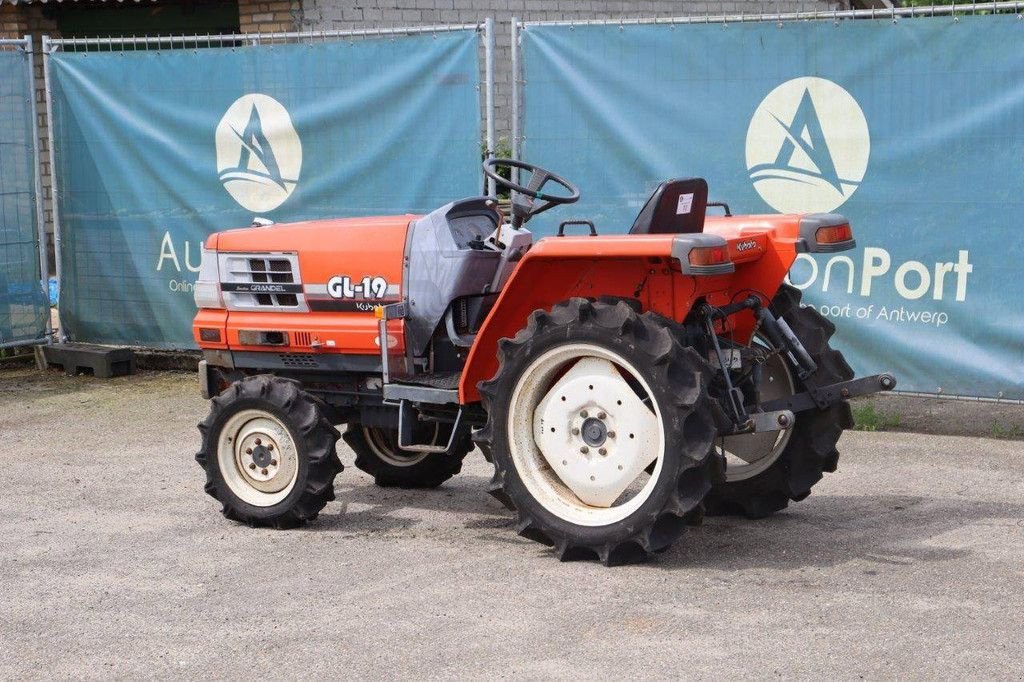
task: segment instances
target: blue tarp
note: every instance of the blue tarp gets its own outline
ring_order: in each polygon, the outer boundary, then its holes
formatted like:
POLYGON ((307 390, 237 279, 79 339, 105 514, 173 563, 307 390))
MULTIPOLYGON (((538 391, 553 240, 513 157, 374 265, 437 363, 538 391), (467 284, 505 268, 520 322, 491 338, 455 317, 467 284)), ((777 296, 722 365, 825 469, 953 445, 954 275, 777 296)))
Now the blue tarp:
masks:
POLYGON ((60 303, 62 321, 72 339, 171 348, 193 346, 190 325, 195 309, 192 298, 203 239, 213 231, 248 225, 256 216, 280 222, 333 216, 425 212, 456 197, 481 193, 478 35, 470 31, 389 39, 216 49, 53 54, 51 64, 63 261, 60 303))
POLYGON ((32 107, 34 91, 28 53, 21 49, 0 50, 0 346, 44 339, 49 310, 40 273, 35 179, 36 169, 34 151, 35 126, 32 107))
POLYGON ((860 374, 894 370, 903 390, 1024 399, 1024 308, 1017 291, 1023 245, 1021 171, 1024 153, 1024 28, 1015 15, 903 20, 686 25, 528 26, 522 35, 525 89, 523 158, 565 175, 580 186, 584 196, 577 206, 538 218, 530 227, 550 233, 567 214, 594 219, 602 232, 624 232, 657 182, 670 177, 701 176, 709 181, 712 200, 727 201, 736 213, 839 212, 852 219, 858 250, 832 257, 801 257, 790 274, 791 281, 840 328, 835 342, 860 374))

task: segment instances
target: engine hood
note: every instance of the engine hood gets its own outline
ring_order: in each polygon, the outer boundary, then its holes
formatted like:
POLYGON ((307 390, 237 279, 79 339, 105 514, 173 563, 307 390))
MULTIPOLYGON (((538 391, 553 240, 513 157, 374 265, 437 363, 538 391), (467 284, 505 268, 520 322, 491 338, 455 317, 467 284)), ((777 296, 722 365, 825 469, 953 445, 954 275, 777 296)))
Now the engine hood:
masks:
POLYGON ((213 234, 206 240, 205 247, 220 251, 251 252, 296 252, 329 250, 340 241, 348 243, 356 239, 372 239, 370 235, 390 234, 397 229, 403 233, 410 222, 419 216, 410 214, 405 215, 345 218, 315 220, 227 230, 213 234))
POLYGON ((245 254, 284 253, 297 254, 298 267, 294 282, 301 285, 309 310, 317 312, 339 312, 364 313, 372 310, 374 306, 400 300, 403 289, 403 267, 407 233, 414 215, 320 220, 225 231, 214 235, 207 243, 207 247, 225 255, 233 253, 245 254))

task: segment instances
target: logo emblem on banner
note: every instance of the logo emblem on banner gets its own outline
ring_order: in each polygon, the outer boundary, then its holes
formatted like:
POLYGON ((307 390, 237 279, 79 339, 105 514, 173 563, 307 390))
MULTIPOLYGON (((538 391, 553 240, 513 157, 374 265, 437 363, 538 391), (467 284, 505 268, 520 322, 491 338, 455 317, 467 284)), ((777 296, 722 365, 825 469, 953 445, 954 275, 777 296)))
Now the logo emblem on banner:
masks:
POLYGON ((248 210, 259 213, 273 210, 282 204, 293 192, 298 182, 302 161, 302 144, 287 111, 277 100, 262 94, 248 94, 237 99, 226 111, 216 129, 217 164, 220 182, 235 201, 248 210))
POLYGON ((802 77, 785 82, 770 92, 759 105, 749 125, 746 141, 746 161, 751 180, 761 197, 773 208, 782 213, 827 212, 837 209, 850 198, 865 177, 870 153, 870 136, 867 121, 859 104, 847 91, 832 81, 816 77, 802 77))

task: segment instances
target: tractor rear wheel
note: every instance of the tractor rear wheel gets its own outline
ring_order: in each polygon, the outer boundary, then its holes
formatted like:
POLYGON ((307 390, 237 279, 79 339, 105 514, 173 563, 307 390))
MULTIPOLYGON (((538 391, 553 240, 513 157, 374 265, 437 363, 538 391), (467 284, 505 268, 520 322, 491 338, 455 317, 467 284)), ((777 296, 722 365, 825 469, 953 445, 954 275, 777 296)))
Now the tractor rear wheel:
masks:
POLYGON ((628 303, 591 302, 581 297, 555 305, 550 313, 538 309, 530 316, 527 327, 499 344, 500 366, 494 378, 480 386, 489 421, 476 437, 491 452, 496 470, 489 491, 517 513, 518 534, 553 547, 561 560, 597 558, 606 565, 635 562, 666 549, 689 526, 701 522, 703 498, 710 489, 714 460, 712 446, 716 431, 707 390, 712 374, 709 365, 694 351, 681 345, 668 320, 650 313, 639 315, 628 303))
MULTIPOLYGON (((836 471, 839 453, 835 447, 843 431, 854 426, 849 404, 842 400, 825 410, 811 410, 798 413, 793 426, 780 432, 725 437, 718 446, 726 461, 724 478, 719 478, 705 501, 708 515, 740 514, 750 518, 762 518, 787 507, 790 501, 804 500, 824 473, 836 471)), ((784 284, 771 304, 772 312, 787 322, 818 366, 818 370, 812 379, 818 386, 852 379, 854 374, 840 352, 830 348, 828 341, 835 331, 835 326, 813 308, 800 306, 801 291, 784 284)), ((807 389, 780 354, 775 354, 763 365, 762 401, 782 398, 807 389)))
MULTIPOLYGON (((382 487, 417 488, 436 488, 459 472, 465 457, 474 448, 469 436, 458 439, 451 453, 423 453, 402 451, 398 446, 398 430, 350 424, 342 437, 356 455, 355 466, 374 477, 375 484, 382 487)), ((435 423, 422 425, 424 429, 428 429, 433 433, 417 434, 420 438, 433 444, 446 443, 451 434, 451 425, 435 423)))
POLYGON ((221 502, 223 514, 228 518, 256 526, 294 527, 315 518, 327 502, 334 499, 333 480, 343 468, 334 448, 340 435, 325 417, 320 403, 302 389, 298 382, 270 375, 257 375, 234 382, 221 394, 212 398, 210 414, 198 425, 203 443, 195 458, 207 473, 206 492, 221 502))

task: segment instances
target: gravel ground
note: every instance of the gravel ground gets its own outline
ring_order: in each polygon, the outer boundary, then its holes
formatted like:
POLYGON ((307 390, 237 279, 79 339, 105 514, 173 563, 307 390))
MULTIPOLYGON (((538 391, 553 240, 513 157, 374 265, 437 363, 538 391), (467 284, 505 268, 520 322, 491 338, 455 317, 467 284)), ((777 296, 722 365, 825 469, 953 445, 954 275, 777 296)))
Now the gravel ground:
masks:
POLYGON ((873 408, 877 420, 885 421, 886 430, 942 435, 955 435, 1017 440, 1024 440, 1024 405, 1006 402, 985 402, 968 399, 953 400, 943 398, 923 397, 884 393, 854 400, 854 415, 858 416, 863 414, 860 410, 869 405, 873 408))
POLYGON ((22 369, 0 369, 0 452, 4 485, 0 501, 0 678, 367 678, 795 677, 802 678, 1022 678, 1024 637, 1024 455, 1015 441, 892 433, 849 433, 843 437, 841 469, 817 487, 813 497, 768 520, 710 519, 653 563, 607 570, 596 563, 558 563, 543 547, 515 536, 510 515, 484 492, 489 466, 474 454, 461 474, 436 492, 380 490, 351 466, 337 480, 338 501, 307 529, 284 532, 248 529, 226 521, 202 490, 203 475, 192 459, 197 443, 196 423, 207 411, 191 375, 156 372, 107 381, 22 369))

